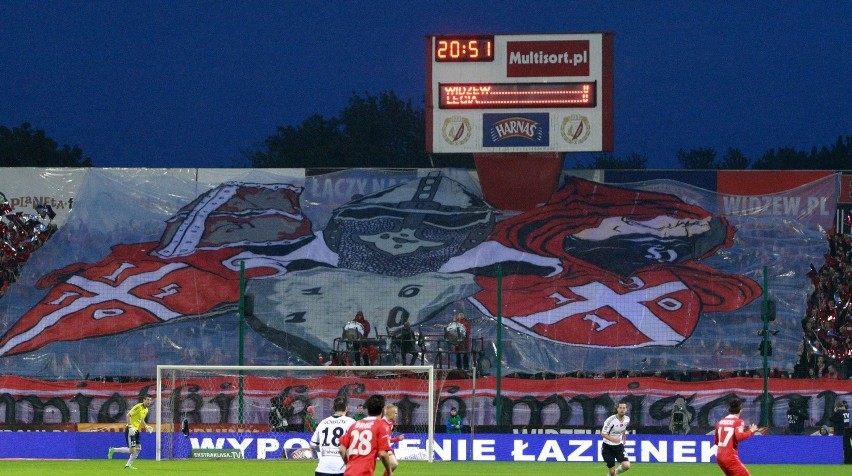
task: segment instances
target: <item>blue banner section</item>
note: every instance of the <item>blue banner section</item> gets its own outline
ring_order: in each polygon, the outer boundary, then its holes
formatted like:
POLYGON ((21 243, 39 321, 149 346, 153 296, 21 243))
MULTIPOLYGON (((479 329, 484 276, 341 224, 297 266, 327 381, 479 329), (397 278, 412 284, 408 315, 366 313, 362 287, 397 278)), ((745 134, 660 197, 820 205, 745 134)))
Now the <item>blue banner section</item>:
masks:
MULTIPOLYGON (((602 462, 600 455, 601 438, 597 435, 555 434, 480 434, 471 439, 469 435, 436 435, 434 450, 436 460, 478 461, 602 462)), ((108 447, 124 445, 121 433, 49 432, 4 432, 0 442, 0 458, 79 459, 106 459, 108 447)), ((754 436, 739 445, 740 459, 747 464, 842 464, 842 437, 832 436, 770 436, 754 436)), ((626 453, 630 461, 638 463, 676 462, 681 463, 714 463, 716 449, 711 435, 631 435, 626 446, 626 453)), ((193 449, 241 449, 246 459, 279 459, 284 449, 308 447, 309 434, 293 433, 282 434, 268 433, 203 433, 185 438, 193 449)), ((399 443, 398 454, 412 454, 417 449, 425 449, 425 440, 413 434, 411 439, 407 438, 399 443)), ((153 459, 155 455, 154 434, 143 433, 141 459, 153 459)), ((184 435, 175 435, 184 440, 184 435)))
POLYGON ((606 183, 615 184, 619 184, 639 182, 655 180, 671 180, 694 186, 706 190, 716 191, 717 187, 717 174, 715 170, 708 170, 704 171, 696 170, 606 170, 604 174, 606 183))
POLYGON ((491 114, 485 113, 483 117, 483 147, 541 147, 549 145, 549 113, 533 113, 491 114))

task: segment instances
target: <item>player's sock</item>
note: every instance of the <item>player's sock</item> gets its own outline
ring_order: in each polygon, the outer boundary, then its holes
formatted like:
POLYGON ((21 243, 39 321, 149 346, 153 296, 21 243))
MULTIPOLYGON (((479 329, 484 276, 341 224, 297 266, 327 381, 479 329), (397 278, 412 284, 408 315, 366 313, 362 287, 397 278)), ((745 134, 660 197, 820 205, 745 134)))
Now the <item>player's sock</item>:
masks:
POLYGON ((619 474, 623 472, 624 472, 624 470, 623 466, 618 466, 615 471, 615 474, 619 474))

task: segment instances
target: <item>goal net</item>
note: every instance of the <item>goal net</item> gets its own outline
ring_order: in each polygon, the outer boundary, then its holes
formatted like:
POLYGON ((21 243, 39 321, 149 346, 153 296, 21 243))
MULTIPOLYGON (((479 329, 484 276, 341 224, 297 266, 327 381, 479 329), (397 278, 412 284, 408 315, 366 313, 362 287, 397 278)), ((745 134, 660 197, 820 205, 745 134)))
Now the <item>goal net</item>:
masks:
POLYGON ((444 381, 437 381, 434 366, 207 366, 160 365, 157 369, 155 427, 156 459, 182 459, 194 457, 236 457, 256 459, 314 457, 308 449, 311 432, 305 426, 309 407, 313 407, 316 422, 333 414, 333 400, 338 397, 347 397, 349 416, 355 417, 356 407, 373 394, 384 395, 387 404, 397 404, 398 414, 394 433, 405 433, 405 439, 395 445, 397 459, 423 459, 432 462, 437 406, 436 392, 440 392, 444 381))

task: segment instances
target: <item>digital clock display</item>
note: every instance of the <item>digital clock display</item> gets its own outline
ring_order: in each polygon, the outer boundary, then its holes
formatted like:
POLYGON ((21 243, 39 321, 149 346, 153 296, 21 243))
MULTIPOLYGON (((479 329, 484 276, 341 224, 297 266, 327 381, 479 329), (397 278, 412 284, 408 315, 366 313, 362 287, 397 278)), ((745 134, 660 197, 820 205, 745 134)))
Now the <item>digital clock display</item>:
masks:
POLYGON ((434 43, 434 57, 436 62, 494 62, 494 35, 477 35, 475 36, 436 36, 434 43))

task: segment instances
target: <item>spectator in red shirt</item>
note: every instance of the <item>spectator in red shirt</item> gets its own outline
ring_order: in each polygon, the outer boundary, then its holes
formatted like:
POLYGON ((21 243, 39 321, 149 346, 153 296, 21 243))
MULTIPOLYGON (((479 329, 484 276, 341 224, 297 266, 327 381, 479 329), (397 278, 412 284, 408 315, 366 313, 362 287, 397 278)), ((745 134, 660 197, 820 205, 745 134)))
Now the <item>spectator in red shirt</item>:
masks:
POLYGON ((306 414, 303 419, 304 423, 304 431, 307 432, 312 433, 316 430, 317 422, 315 416, 315 406, 308 406, 306 409, 306 414))
MULTIPOLYGON (((370 365, 371 363, 369 353, 369 345, 362 345, 361 342, 355 342, 353 346, 355 353, 354 357, 356 365, 370 365)), ((362 338, 365 339, 369 338, 371 327, 370 323, 366 319, 362 311, 358 310, 353 322, 360 324, 363 329, 363 333, 362 338)))
POLYGON ((457 369, 469 370, 470 366, 469 357, 470 359, 471 333, 471 326, 465 317, 463 312, 459 312, 456 316, 454 322, 464 327, 464 341, 454 346, 453 349, 456 354, 456 365, 457 369))

